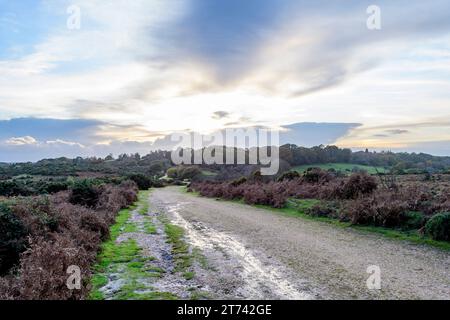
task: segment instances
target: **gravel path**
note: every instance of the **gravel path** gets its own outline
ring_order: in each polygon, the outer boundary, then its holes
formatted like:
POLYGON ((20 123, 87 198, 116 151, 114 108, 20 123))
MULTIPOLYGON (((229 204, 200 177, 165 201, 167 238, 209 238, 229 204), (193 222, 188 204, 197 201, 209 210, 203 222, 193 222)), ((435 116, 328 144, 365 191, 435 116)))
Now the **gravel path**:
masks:
POLYGON ((299 299, 450 299, 450 253, 426 246, 388 239, 380 235, 336 227, 325 223, 298 218, 288 217, 271 211, 233 203, 198 197, 183 192, 176 187, 153 190, 150 199, 151 204, 167 214, 173 223, 180 225, 186 230, 187 239, 191 246, 200 249, 210 267, 197 272, 198 279, 214 293, 216 298, 299 299), (368 289, 366 282, 370 275, 367 271, 368 266, 379 266, 381 273, 381 289, 368 289))

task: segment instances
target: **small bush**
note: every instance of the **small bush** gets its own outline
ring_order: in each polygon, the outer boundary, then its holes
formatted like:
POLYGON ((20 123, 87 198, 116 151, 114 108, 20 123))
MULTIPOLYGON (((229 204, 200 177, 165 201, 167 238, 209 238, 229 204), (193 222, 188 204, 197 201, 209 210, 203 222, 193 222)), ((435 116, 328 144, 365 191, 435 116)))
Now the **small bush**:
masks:
POLYGON ((189 167, 184 167, 180 168, 179 177, 179 178, 183 180, 186 179, 192 179, 202 174, 201 170, 197 167, 193 166, 187 166, 189 167))
POLYGON ((142 174, 135 174, 130 176, 129 175, 129 179, 135 182, 140 190, 147 190, 152 187, 153 183, 151 178, 146 176, 142 174))
POLYGON ((362 195, 370 194, 377 189, 377 183, 374 177, 370 176, 365 173, 356 173, 352 174, 348 181, 343 185, 342 193, 342 197, 346 199, 354 199, 362 195))
POLYGON ((316 205, 315 205, 306 211, 306 214, 313 216, 320 217, 328 217, 332 218, 338 216, 338 212, 336 208, 331 205, 327 203, 320 203, 316 205))
POLYGON ((433 239, 437 240, 446 241, 450 241, 450 213, 449 212, 445 213, 440 213, 435 215, 426 223, 425 228, 425 233, 432 237, 433 239))
POLYGON ((171 167, 173 168, 169 168, 166 173, 167 177, 174 179, 177 178, 178 173, 178 169, 175 167, 171 167))
POLYGON ((109 228, 108 224, 96 215, 91 213, 87 213, 83 215, 82 214, 80 221, 80 227, 83 229, 97 233, 102 240, 106 240, 109 235, 109 228))
POLYGON ((22 222, 13 214, 9 207, 0 203, 0 275, 7 273, 14 265, 18 264, 20 255, 25 250, 27 242, 26 238, 28 233, 22 222))
POLYGON ((41 194, 51 194, 56 193, 62 191, 64 191, 68 189, 68 183, 66 182, 47 182, 49 183, 45 183, 39 188, 38 193, 41 194))
POLYGON ((246 177, 242 177, 234 180, 229 184, 233 187, 236 187, 241 185, 247 182, 247 178, 246 177))
POLYGON ((388 227, 401 227, 405 220, 405 214, 408 210, 408 206, 406 202, 400 200, 392 199, 389 195, 381 194, 380 195, 347 201, 344 205, 340 218, 345 221, 349 221, 353 224, 370 225, 388 227))
POLYGON ((304 172, 303 177, 304 181, 308 182, 309 183, 322 183, 330 181, 333 177, 332 174, 326 171, 319 168, 309 168, 304 172))
POLYGON ((71 203, 75 205, 80 205, 93 208, 97 204, 99 197, 99 192, 97 186, 94 185, 92 181, 86 179, 84 180, 76 181, 71 188, 70 204, 71 203))
POLYGON ((404 220, 402 224, 402 229, 407 230, 412 230, 421 229, 424 225, 426 222, 426 218, 421 212, 409 211, 403 214, 404 220))
POLYGON ((203 173, 202 172, 198 167, 194 166, 179 166, 177 167, 173 167, 169 169, 168 169, 166 173, 169 178, 181 180, 189 179, 190 180, 195 178, 201 175, 203 173))
POLYGON ((287 180, 290 181, 296 179, 300 177, 300 174, 296 171, 289 171, 284 173, 276 180, 280 182, 283 181, 287 180))

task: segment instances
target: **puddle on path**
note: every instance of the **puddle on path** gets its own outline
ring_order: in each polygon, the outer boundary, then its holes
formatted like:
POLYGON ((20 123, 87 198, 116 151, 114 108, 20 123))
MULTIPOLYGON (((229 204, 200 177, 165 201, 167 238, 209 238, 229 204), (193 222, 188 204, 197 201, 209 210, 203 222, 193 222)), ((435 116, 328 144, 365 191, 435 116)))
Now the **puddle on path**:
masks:
POLYGON ((313 299, 314 295, 309 293, 305 283, 300 285, 302 288, 293 285, 288 279, 290 272, 281 266, 276 264, 270 257, 264 257, 262 253, 258 253, 246 248, 244 244, 235 237, 229 234, 210 228, 199 222, 190 222, 183 218, 180 213, 180 208, 190 204, 186 202, 187 203, 165 204, 165 208, 169 214, 173 223, 181 227, 185 230, 188 242, 193 246, 199 248, 216 270, 218 274, 228 274, 227 278, 217 281, 225 287, 223 292, 233 294, 235 291, 237 298, 250 299, 283 299, 302 300, 313 299), (226 288, 226 281, 230 282, 230 287, 226 288))

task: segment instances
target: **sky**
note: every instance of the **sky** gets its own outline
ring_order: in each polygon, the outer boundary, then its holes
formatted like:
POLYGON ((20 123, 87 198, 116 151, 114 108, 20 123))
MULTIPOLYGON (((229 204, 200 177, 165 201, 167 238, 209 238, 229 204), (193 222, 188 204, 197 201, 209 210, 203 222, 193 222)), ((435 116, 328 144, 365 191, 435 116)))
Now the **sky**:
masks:
POLYGON ((168 136, 174 132, 198 132, 206 134, 229 128, 266 127, 284 130, 283 140, 302 145, 330 144, 357 149, 425 152, 437 155, 450 155, 450 2, 446 0, 425 1, 413 0, 357 0, 311 1, 293 0, 114 0, 24 0, 18 1, 0 0, 0 162, 34 161, 48 157, 100 156, 134 152, 147 153, 150 149, 164 148, 168 136), (369 29, 367 8, 374 4, 380 8, 380 29, 369 29), (80 21, 79 28, 73 28, 73 21, 80 21))

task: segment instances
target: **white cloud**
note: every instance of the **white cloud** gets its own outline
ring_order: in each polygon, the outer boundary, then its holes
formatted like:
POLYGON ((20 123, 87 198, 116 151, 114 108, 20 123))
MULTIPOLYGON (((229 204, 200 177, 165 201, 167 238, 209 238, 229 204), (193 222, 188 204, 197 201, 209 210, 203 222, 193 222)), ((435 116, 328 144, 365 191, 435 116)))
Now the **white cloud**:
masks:
MULTIPOLYGON (((48 35, 45 41, 35 45, 34 52, 18 59, 0 61, 0 72, 2 76, 0 80, 0 117, 5 118, 31 116, 62 118, 78 117, 78 110, 74 102, 78 100, 99 101, 106 103, 124 102, 130 105, 130 92, 134 86, 147 80, 150 73, 158 74, 157 70, 149 68, 142 58, 156 54, 157 45, 150 30, 161 27, 183 12, 183 1, 136 0, 131 2, 123 0, 112 1, 92 0, 81 0, 76 3, 82 10, 82 25, 80 30, 67 30, 65 23, 48 35)), ((45 2, 47 9, 53 12, 64 12, 71 1, 58 2, 50 0, 45 2)), ((122 114, 117 114, 113 118, 125 121, 130 113, 125 109, 122 114)), ((87 112, 79 116, 92 116, 87 112)), ((102 119, 107 113, 98 116, 102 119)))
POLYGON ((44 143, 51 145, 59 145, 76 146, 81 148, 85 148, 85 146, 83 144, 76 142, 67 141, 59 139, 54 140, 47 141, 44 143))
POLYGON ((5 142, 6 145, 14 146, 33 145, 37 144, 38 143, 36 139, 30 136, 26 136, 22 137, 13 137, 9 139, 8 138, 5 142))
MULTIPOLYGON (((107 142, 111 142, 113 138, 119 141, 151 141, 156 138, 144 131, 163 133, 171 131, 190 129, 202 132, 212 132, 224 124, 219 121, 211 121, 211 113, 219 109, 232 114, 236 119, 245 118, 248 125, 260 124, 272 126, 308 121, 335 122, 360 122, 370 126, 403 122, 418 122, 427 114, 433 114, 437 117, 449 117, 450 85, 445 72, 449 72, 449 58, 448 37, 440 28, 433 26, 426 42, 410 36, 420 33, 410 21, 401 21, 393 25, 389 21, 378 34, 370 33, 365 27, 365 10, 361 10, 361 16, 356 15, 351 7, 348 11, 330 12, 297 19, 295 9, 270 30, 261 27, 262 40, 249 52, 240 48, 230 48, 244 67, 231 66, 233 76, 222 80, 217 69, 228 68, 227 64, 218 67, 196 55, 181 55, 176 43, 171 43, 170 32, 183 32, 172 27, 180 17, 189 14, 188 1, 133 0, 129 1, 80 0, 75 3, 81 7, 82 21, 80 30, 67 30, 64 23, 50 32, 42 43, 36 44, 34 52, 18 59, 0 61, 0 118, 32 116, 59 118, 81 118, 94 119, 115 125, 130 125, 136 128, 115 128, 113 137, 105 135, 112 129, 107 128, 97 134, 107 142)), ((428 127, 420 136, 407 135, 390 140, 378 138, 377 143, 405 143, 399 139, 435 139, 437 133, 428 127)), ((73 2, 47 0, 48 10, 65 13, 65 8, 73 2)), ((341 143, 351 143, 368 139, 367 132, 359 130, 341 143)), ((64 144, 80 148, 85 147, 77 142, 54 140, 35 144, 64 144)), ((385 7, 395 15, 401 13, 401 7, 385 7)), ((426 17, 421 17, 421 24, 426 27, 426 17)), ((434 12, 443 6, 439 5, 429 12, 434 12)), ((419 2, 417 12, 422 12, 419 2)))

